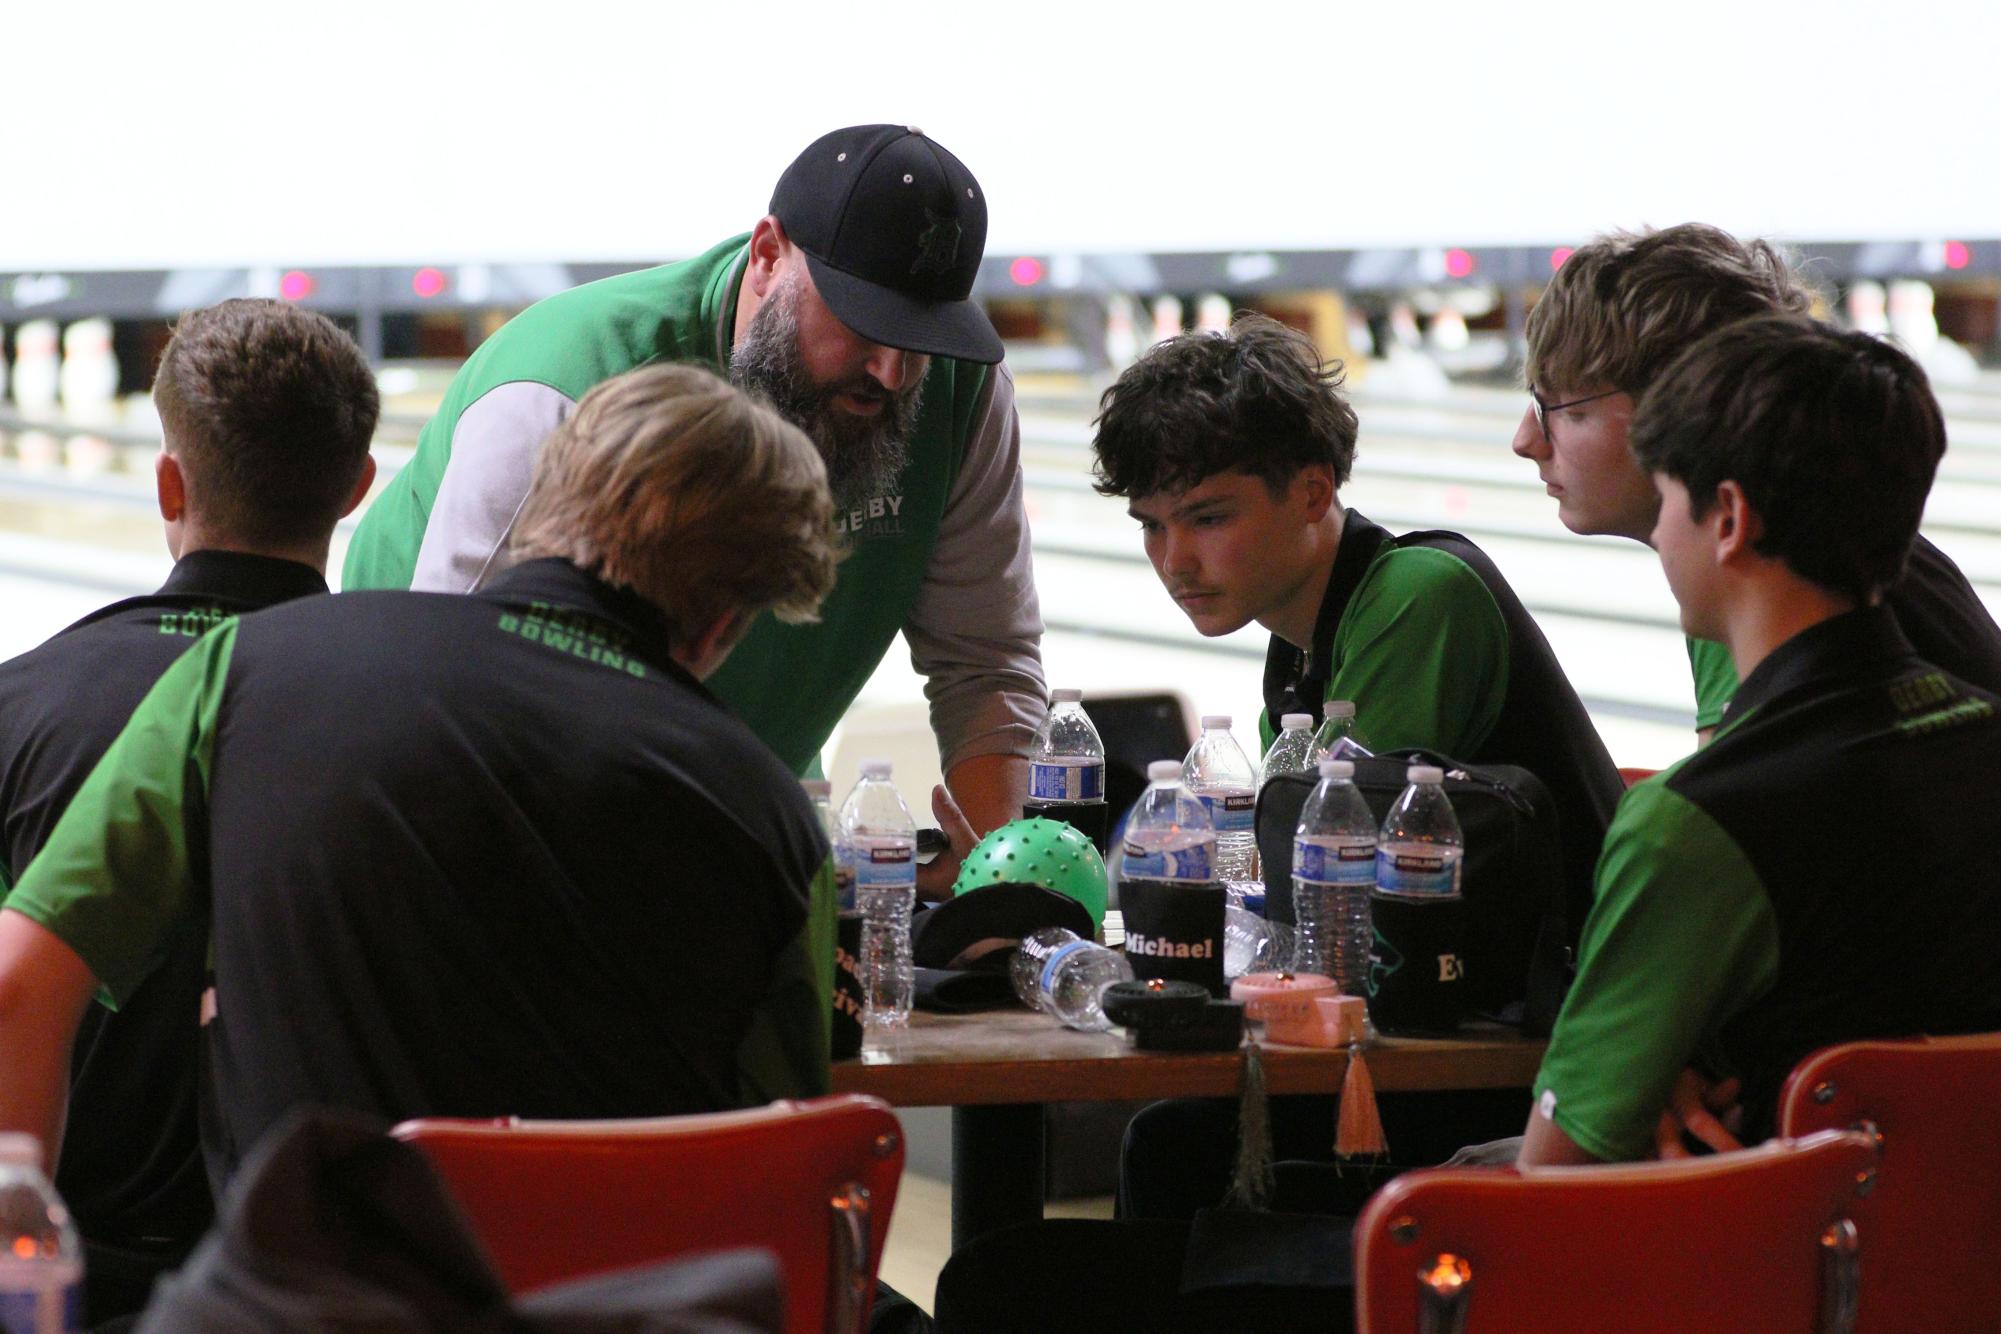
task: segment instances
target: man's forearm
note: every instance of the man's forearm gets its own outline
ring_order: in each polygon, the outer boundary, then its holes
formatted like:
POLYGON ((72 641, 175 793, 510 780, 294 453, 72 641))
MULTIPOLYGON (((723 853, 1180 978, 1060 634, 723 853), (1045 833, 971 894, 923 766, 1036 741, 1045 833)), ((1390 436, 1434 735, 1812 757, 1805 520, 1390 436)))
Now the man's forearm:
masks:
POLYGON ((1579 1145, 1539 1108, 1531 1111, 1516 1164, 1524 1169, 1539 1166, 1584 1165, 1594 1164, 1602 1161, 1579 1145))
POLYGON ((58 1158, 66 1111, 71 1049, 84 1010, 98 983, 82 960, 59 939, 20 913, 0 910, 0 1131, 31 1133, 40 1140, 51 1172, 58 1158))
POLYGON ((1028 788, 1028 762, 1016 755, 990 754, 971 757, 954 765, 946 777, 948 787, 976 832, 983 835, 1020 816, 1028 788))

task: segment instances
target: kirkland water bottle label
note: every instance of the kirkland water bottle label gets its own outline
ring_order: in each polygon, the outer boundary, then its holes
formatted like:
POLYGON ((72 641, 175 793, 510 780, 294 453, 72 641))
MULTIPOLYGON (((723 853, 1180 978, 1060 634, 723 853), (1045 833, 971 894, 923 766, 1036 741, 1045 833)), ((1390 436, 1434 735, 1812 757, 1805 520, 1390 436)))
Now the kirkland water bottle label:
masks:
POLYGON ((1317 884, 1375 884, 1377 866, 1377 842, 1372 839, 1342 839, 1320 836, 1295 838, 1293 868, 1294 879, 1317 884))
POLYGON ((1208 809, 1214 829, 1219 834, 1253 831, 1255 823, 1256 794, 1252 789, 1199 795, 1200 799, 1208 809))
POLYGON ((915 843, 898 840, 884 844, 857 847, 854 854, 855 882, 858 891, 881 888, 892 889, 910 888, 915 882, 915 843))
POLYGON ((1048 954, 1044 961, 1040 972, 1038 985, 1042 993, 1046 996, 1052 991, 1057 967, 1065 958, 1093 943, 1080 939, 1066 942, 1048 954))
POLYGON ((1052 801, 1097 801, 1103 798, 1104 764, 1098 760, 1058 760, 1031 762, 1030 799, 1052 801))
POLYGON ((1462 855, 1458 849, 1444 850, 1421 847, 1379 848, 1376 863, 1376 888, 1380 893, 1410 897, 1449 897, 1458 895, 1460 887, 1459 872, 1462 855))
POLYGON ((1188 880, 1209 881, 1214 879, 1213 842, 1207 841, 1176 849, 1149 849, 1129 840, 1124 845, 1123 879, 1188 880))

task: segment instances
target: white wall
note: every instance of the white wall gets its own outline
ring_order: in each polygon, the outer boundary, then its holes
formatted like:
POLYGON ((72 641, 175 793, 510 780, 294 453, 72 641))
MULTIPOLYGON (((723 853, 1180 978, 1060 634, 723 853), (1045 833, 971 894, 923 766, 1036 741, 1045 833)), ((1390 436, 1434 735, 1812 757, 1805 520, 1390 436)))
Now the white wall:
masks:
POLYGON ((1709 0, 1625 6, 1551 0, 1463 3, 1121 5, 1115 19, 1087 0, 856 7, 760 0, 725 7, 576 0, 538 6, 367 0, 312 7, 259 0, 187 0, 177 5, 23 4, 0 20, 0 269, 218 264, 637 258, 689 253, 755 219, 783 165, 819 131, 858 120, 918 122, 969 163, 994 201, 991 249, 1121 250, 1574 240, 1606 226, 1698 218, 1793 238, 2001 236, 2001 6, 1990 0, 1709 0))

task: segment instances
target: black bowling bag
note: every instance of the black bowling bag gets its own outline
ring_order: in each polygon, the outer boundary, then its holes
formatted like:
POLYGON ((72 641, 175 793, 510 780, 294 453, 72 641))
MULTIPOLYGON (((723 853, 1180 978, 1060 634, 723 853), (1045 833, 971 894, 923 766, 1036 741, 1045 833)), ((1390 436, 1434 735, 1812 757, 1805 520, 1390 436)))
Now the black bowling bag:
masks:
MULTIPOLYGON (((1444 788, 1462 828, 1465 845, 1461 891, 1464 903, 1459 943, 1464 965, 1465 1006, 1475 1014, 1517 1025, 1530 1036, 1545 1036, 1553 1025, 1570 973, 1570 938, 1565 920, 1560 829, 1554 800, 1542 782, 1528 770, 1511 766, 1475 766, 1421 751, 1407 749, 1355 761, 1355 783, 1379 823, 1407 785, 1407 768, 1414 763, 1432 764, 1446 770, 1444 788)), ((1271 919, 1293 925, 1292 868, 1293 839, 1305 800, 1319 780, 1317 775, 1287 774, 1265 782, 1257 802, 1256 833, 1266 889, 1266 913, 1271 919)))

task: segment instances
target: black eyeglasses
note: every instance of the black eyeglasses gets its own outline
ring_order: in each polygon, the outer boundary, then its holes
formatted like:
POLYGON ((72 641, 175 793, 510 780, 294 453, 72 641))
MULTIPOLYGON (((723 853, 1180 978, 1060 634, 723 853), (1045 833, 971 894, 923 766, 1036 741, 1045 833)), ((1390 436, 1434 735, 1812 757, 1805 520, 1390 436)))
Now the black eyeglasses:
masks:
POLYGON ((1547 443, 1553 444, 1548 425, 1549 414, 1616 395, 1624 391, 1616 388, 1556 404, 1546 404, 1531 385, 1529 392, 1538 426, 1547 443))

